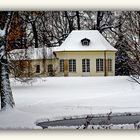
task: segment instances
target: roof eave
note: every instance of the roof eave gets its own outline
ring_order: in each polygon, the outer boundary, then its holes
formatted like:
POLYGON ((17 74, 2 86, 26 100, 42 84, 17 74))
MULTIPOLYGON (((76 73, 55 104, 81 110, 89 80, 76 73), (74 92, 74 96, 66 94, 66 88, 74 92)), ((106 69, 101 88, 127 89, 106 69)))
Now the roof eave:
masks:
POLYGON ((58 51, 53 51, 56 52, 106 52, 104 51, 109 52, 117 52, 117 50, 62 50, 58 51))

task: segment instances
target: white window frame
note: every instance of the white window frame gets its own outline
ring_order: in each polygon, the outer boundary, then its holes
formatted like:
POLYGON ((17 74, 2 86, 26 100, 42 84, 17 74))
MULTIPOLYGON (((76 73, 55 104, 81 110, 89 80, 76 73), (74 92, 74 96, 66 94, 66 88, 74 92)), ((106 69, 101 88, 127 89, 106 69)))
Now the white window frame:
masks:
POLYGON ((111 72, 112 72, 112 59, 108 59, 108 71, 111 72))
POLYGON ((69 72, 76 72, 76 59, 69 59, 69 72))
POLYGON ((60 62, 60 72, 64 72, 64 59, 61 59, 60 62))
POLYGON ((100 58, 99 58, 97 59, 96 60, 96 72, 103 72, 104 70, 104 59, 100 58))
POLYGON ((82 72, 90 72, 90 59, 82 59, 82 72))

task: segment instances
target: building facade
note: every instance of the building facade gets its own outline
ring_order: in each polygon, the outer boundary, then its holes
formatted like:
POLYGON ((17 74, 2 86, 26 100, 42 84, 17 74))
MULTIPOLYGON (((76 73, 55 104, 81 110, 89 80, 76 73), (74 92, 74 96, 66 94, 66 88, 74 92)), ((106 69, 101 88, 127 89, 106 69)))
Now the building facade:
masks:
POLYGON ((59 76, 114 76, 115 74, 115 54, 117 50, 109 44, 109 42, 96 30, 74 30, 76 31, 72 31, 60 47, 57 48, 53 51, 55 52, 58 59, 57 64, 59 68, 58 70, 57 68, 56 75, 59 76))
MULTIPOLYGON (((28 61, 29 65, 28 63, 29 68, 25 66, 25 70, 24 70, 27 76, 80 76, 114 76, 115 74, 115 54, 117 50, 109 44, 109 42, 96 30, 74 30, 76 31, 72 31, 60 47, 50 48, 36 48, 29 50, 27 54, 28 57, 20 59, 19 55, 16 59, 13 59, 13 61, 28 61)), ((14 50, 18 55, 17 50, 14 50)))
POLYGON ((59 70, 57 67, 56 76, 114 76, 115 74, 115 52, 60 52, 62 53, 58 53, 57 55, 59 59, 57 60, 57 64, 59 68, 59 70))

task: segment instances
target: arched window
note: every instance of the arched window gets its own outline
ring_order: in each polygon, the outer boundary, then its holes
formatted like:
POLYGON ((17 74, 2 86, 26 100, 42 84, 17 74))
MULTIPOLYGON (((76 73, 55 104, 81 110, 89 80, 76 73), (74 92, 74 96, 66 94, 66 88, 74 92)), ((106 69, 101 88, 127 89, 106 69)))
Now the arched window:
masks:
POLYGON ((36 73, 40 73, 40 65, 36 65, 36 73))
POLYGON ((111 72, 112 70, 112 59, 108 59, 108 71, 111 72))
POLYGON ((64 60, 62 58, 60 61, 60 72, 64 72, 64 60))
POLYGON ((70 59, 69 62, 69 72, 76 72, 76 60, 74 59, 70 59))
POLYGON ((53 66, 54 65, 50 64, 48 66, 48 72, 52 72, 53 70, 53 66))
POLYGON ((82 59, 82 72, 90 72, 90 59, 82 59))
POLYGON ((103 70, 103 65, 104 67, 103 63, 103 59, 96 59, 96 71, 98 72, 102 72, 103 70))
POLYGON ((48 74, 49 76, 53 76, 54 75, 53 70, 53 66, 54 65, 50 64, 48 66, 48 74))

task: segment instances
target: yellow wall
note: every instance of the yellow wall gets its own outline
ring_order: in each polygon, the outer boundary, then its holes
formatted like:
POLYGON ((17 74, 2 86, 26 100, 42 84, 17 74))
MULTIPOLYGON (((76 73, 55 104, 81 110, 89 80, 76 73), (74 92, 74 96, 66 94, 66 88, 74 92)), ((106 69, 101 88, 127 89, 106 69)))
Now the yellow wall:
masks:
POLYGON ((48 76, 48 65, 51 64, 53 65, 54 71, 56 69, 55 66, 55 60, 54 59, 52 60, 48 60, 50 59, 46 60, 42 61, 44 60, 32 60, 32 67, 31 65, 32 69, 32 74, 33 72, 35 76, 40 76, 38 75, 43 76, 48 76), (40 65, 40 73, 36 73, 36 65, 40 65))
MULTIPOLYGON (((34 77, 38 76, 36 77, 43 76, 48 76, 48 67, 46 67, 50 64, 53 64, 54 69, 55 67, 55 61, 54 59, 52 60, 44 60, 46 61, 40 60, 22 60, 24 62, 29 62, 29 67, 25 66, 24 71, 21 71, 23 72, 23 75, 19 76, 22 77, 30 77, 28 76, 33 77, 34 77), (36 66, 39 65, 40 65, 40 73, 36 73, 36 66)), ((10 73, 11 71, 10 76, 10 77, 14 77, 15 76, 13 71, 11 68, 10 73)), ((17 66, 18 66, 18 62, 21 61, 21 60, 18 61, 17 61, 12 62, 16 64, 17 62, 17 66)), ((18 69, 17 67, 17 71, 19 72, 22 72, 20 71, 18 71, 18 69)))
MULTIPOLYGON (((104 52, 56 52, 57 56, 60 59, 57 61, 57 65, 59 65, 59 60, 62 59, 68 59, 66 60, 72 59, 76 59, 76 72, 69 72, 69 76, 104 76, 104 72, 96 72, 96 59, 100 58, 104 59, 104 52), (86 74, 85 75, 82 71, 82 59, 90 59, 90 72, 86 74)), ((113 68, 112 72, 107 72, 107 76, 111 76, 115 75, 115 52, 106 52, 106 59, 112 59, 112 70, 113 68)), ((56 76, 63 76, 64 74, 59 71, 59 67, 56 73, 56 76)))
MULTIPOLYGON (((102 58, 103 60, 104 58, 104 52, 56 52, 57 56, 57 58, 43 61, 44 60, 27 60, 32 62, 29 63, 31 64, 30 71, 30 75, 31 77, 38 76, 49 76, 48 71, 48 67, 46 67, 50 64, 53 64, 53 68, 54 70, 55 76, 64 76, 64 73, 60 72, 59 60, 62 59, 68 60, 71 59, 76 59, 76 72, 68 72, 68 76, 104 76, 105 73, 103 72, 96 72, 96 59, 102 58), (90 72, 85 74, 85 73, 82 72, 82 59, 90 59, 90 72), (36 65, 40 65, 40 73, 36 73, 36 65)), ((107 76, 114 76, 115 74, 115 52, 106 52, 106 59, 112 59, 112 72, 107 72, 107 76)), ((11 77, 13 77, 12 74, 11 77)), ((28 73, 28 70, 27 71, 28 73)))

